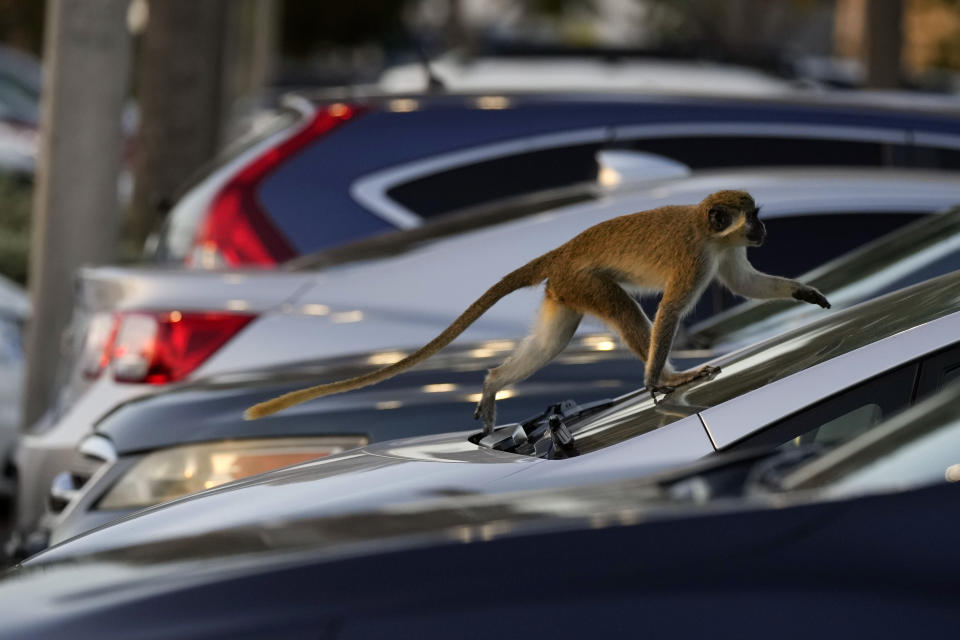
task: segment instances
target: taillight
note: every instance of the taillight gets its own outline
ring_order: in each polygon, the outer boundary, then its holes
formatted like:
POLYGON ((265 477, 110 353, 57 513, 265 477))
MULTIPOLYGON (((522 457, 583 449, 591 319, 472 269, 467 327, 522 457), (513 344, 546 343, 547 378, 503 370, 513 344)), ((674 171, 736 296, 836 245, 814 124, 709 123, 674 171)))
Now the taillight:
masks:
POLYGON ((94 314, 88 325, 80 358, 80 366, 85 377, 96 379, 109 363, 117 328, 118 319, 113 313, 101 313, 94 314))
MULTIPOLYGON (((106 340, 98 341, 102 350, 99 355, 85 349, 84 372, 94 378, 109 364, 115 379, 119 382, 162 384, 176 381, 186 377, 252 320, 254 316, 234 313, 173 311, 169 312, 124 312, 112 315, 113 322, 106 340)), ((103 334, 102 329, 98 327, 97 332, 103 334)))
POLYGON ((113 347, 112 364, 114 378, 120 382, 144 382, 152 384, 164 384, 182 379, 194 370, 253 319, 252 315, 215 312, 174 312, 146 313, 141 312, 125 314, 119 325, 113 347))
POLYGON ((209 211, 199 228, 187 260, 189 265, 206 268, 248 265, 270 267, 295 257, 297 252, 264 211, 257 195, 257 189, 264 179, 281 164, 296 154, 308 144, 359 113, 356 107, 338 103, 317 111, 312 121, 297 133, 261 155, 225 184, 214 198, 209 211))

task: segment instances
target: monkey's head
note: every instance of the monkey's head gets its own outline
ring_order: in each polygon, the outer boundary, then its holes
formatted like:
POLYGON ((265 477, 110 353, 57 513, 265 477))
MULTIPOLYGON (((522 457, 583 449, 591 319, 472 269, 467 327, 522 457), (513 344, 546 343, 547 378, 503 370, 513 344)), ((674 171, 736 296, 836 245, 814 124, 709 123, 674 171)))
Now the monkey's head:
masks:
POLYGON ((713 193, 703 200, 698 208, 706 218, 710 236, 726 244, 753 246, 761 246, 766 235, 765 227, 758 217, 759 210, 750 194, 744 191, 732 190, 726 190, 713 193))

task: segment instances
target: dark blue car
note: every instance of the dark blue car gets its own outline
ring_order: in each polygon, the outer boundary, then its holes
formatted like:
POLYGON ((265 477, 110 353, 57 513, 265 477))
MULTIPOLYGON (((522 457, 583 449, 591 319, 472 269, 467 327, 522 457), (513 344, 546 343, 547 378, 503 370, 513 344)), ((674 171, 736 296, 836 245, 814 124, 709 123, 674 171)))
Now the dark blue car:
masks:
POLYGON ((473 225, 494 222, 596 196, 597 151, 615 149, 643 151, 696 169, 761 166, 824 166, 960 168, 960 118, 946 111, 897 109, 866 101, 846 102, 830 97, 799 94, 781 99, 542 93, 491 96, 462 94, 346 96, 342 99, 293 97, 254 134, 236 144, 178 200, 160 236, 156 256, 202 266, 275 265, 315 251, 376 234, 469 215, 473 225))

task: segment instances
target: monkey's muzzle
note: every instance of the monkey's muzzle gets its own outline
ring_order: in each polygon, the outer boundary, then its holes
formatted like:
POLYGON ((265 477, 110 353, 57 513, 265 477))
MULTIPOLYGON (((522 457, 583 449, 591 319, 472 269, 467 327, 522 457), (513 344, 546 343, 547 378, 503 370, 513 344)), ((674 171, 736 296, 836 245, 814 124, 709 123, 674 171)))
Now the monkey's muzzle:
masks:
POLYGON ((764 226, 754 226, 749 229, 745 237, 751 246, 761 246, 765 240, 766 236, 766 232, 764 226))

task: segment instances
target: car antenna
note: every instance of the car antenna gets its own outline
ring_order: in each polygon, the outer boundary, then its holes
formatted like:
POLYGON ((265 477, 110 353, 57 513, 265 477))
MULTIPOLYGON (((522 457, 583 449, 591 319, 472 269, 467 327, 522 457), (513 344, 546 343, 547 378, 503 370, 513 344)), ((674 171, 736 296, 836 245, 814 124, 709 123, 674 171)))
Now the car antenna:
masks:
POLYGON ((421 42, 414 39, 414 46, 417 56, 426 76, 427 82, 427 87, 426 92, 432 94, 445 92, 447 88, 443 81, 435 74, 432 68, 428 57, 425 52, 421 42))

